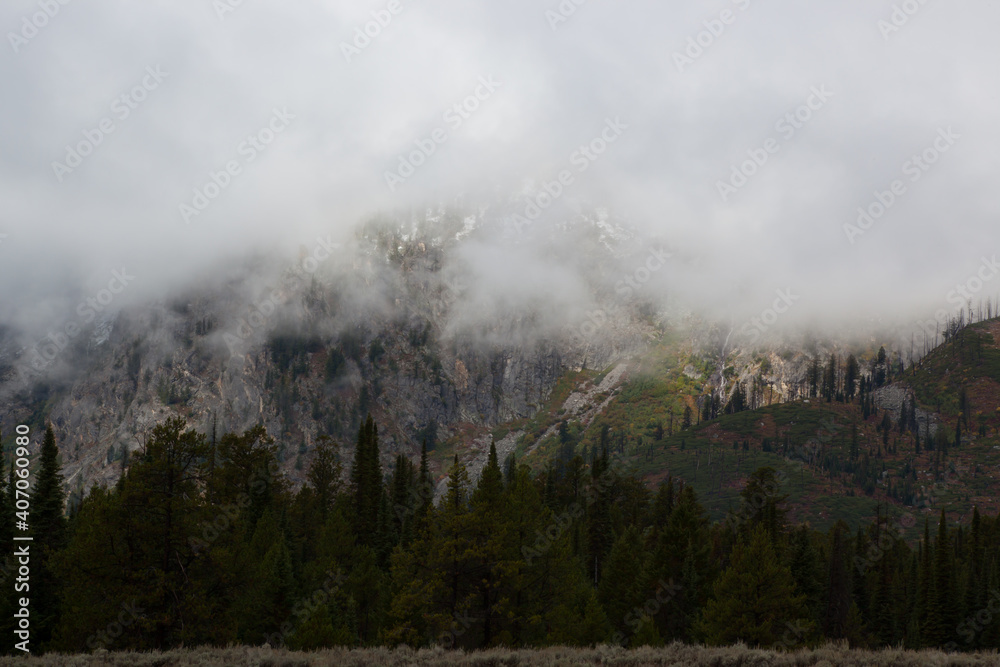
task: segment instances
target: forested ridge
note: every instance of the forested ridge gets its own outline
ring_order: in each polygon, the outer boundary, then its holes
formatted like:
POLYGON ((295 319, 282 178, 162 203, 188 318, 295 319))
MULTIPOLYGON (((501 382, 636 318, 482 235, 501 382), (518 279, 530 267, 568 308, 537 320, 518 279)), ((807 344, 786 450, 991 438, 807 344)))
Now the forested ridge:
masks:
MULTIPOLYGON (((616 644, 632 647, 672 641, 793 648, 844 638, 854 646, 896 645, 967 650, 999 647, 1000 532, 996 519, 974 512, 969 525, 949 525, 943 511, 935 522, 925 519, 920 543, 908 544, 899 537, 907 519, 886 513, 854 532, 842 521, 825 533, 786 520, 781 472, 762 467, 747 478, 739 506, 722 522, 710 523, 692 487, 672 478, 651 489, 605 449, 555 462, 537 474, 511 458, 501 467, 493 447, 481 478, 474 484, 457 457, 450 470, 445 495, 435 504, 426 450, 416 464, 400 454, 387 471, 380 464, 377 426, 369 416, 359 430, 350 466, 343 467, 338 444, 323 438, 313 453, 305 484, 296 492, 279 471, 275 444, 262 427, 217 436, 198 433, 176 418, 156 427, 113 488, 95 487, 67 519, 59 510, 65 500, 53 430, 46 431, 34 482, 30 521, 33 537, 30 600, 33 650, 156 649, 237 643, 309 649, 330 646, 408 645, 465 648, 616 644)), ((5 553, 13 553, 14 475, 5 473, 0 522, 5 553)), ((11 558, 3 568, 6 636, 12 635, 14 565, 11 558)))

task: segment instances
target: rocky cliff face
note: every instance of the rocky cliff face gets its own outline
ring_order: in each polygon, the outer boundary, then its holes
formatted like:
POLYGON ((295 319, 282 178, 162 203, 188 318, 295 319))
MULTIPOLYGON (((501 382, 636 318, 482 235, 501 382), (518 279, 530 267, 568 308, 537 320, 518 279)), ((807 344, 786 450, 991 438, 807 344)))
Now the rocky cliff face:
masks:
MULTIPOLYGON (((246 430, 260 422, 276 440, 285 470, 293 480, 301 480, 316 438, 326 433, 343 445, 343 458, 349 462, 358 425, 369 412, 377 419, 386 464, 399 452, 415 456, 425 438, 432 446, 452 438, 466 456, 474 477, 485 459, 491 427, 535 415, 568 370, 610 370, 602 387, 577 387, 561 410, 567 419, 589 423, 614 397, 615 387, 629 379, 627 360, 637 358, 668 329, 683 341, 676 349, 688 377, 704 380, 701 399, 715 391, 725 404, 739 381, 758 406, 801 396, 811 356, 846 355, 845 347, 799 340, 749 346, 730 327, 703 322, 672 301, 668 292, 648 289, 623 299, 620 278, 642 277, 636 266, 650 267, 650 243, 601 213, 528 237, 510 239, 509 231, 484 216, 433 212, 416 222, 380 221, 362 226, 353 241, 340 244, 321 237, 292 261, 260 256, 223 268, 164 298, 103 313, 66 341, 38 340, 19 347, 17 332, 0 325, 0 416, 7 437, 15 423, 54 424, 70 492, 80 495, 94 483, 111 483, 156 424, 178 414, 204 433, 246 430)), ((519 433, 501 440, 503 455, 513 451, 519 433)))
POLYGON ((139 448, 154 425, 178 414, 199 430, 241 431, 261 422, 276 439, 286 471, 299 480, 316 437, 325 432, 341 442, 347 459, 359 423, 369 411, 379 422, 383 456, 418 452, 420 441, 440 442, 468 427, 488 427, 533 414, 568 368, 603 368, 642 350, 651 328, 630 306, 610 302, 602 304, 600 326, 587 327, 586 309, 576 317, 552 317, 552 285, 538 284, 537 291, 547 299, 510 302, 505 294, 489 293, 452 258, 462 252, 463 235, 475 227, 475 220, 440 217, 403 232, 398 225, 368 226, 354 242, 320 253, 305 247, 297 263, 255 260, 158 302, 128 307, 98 319, 55 355, 40 345, 22 351, 16 363, 9 352, 0 401, 4 424, 51 421, 60 444, 68 486, 74 494, 117 478, 128 453, 139 448), (309 259, 329 253, 322 262, 309 259))

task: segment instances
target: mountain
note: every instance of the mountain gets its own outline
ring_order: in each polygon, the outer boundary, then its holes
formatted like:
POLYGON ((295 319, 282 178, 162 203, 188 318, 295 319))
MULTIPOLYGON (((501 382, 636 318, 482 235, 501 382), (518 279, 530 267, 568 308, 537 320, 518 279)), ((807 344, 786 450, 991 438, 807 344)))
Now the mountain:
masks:
POLYGON ((319 435, 331 435, 348 460, 358 428, 370 412, 380 426, 381 457, 387 468, 399 452, 414 459, 426 440, 440 492, 446 487, 443 471, 457 453, 476 479, 493 441, 502 460, 512 454, 537 468, 566 464, 576 453, 588 458, 605 445, 652 484, 673 474, 692 484, 715 519, 733 507, 747 474, 765 464, 784 472, 793 517, 825 527, 840 517, 854 523, 875 513, 876 504, 937 508, 944 501, 959 519, 975 504, 995 510, 991 490, 998 403, 997 320, 952 330, 946 342, 908 368, 898 350, 880 358, 877 344, 801 335, 758 341, 695 312, 666 290, 656 291, 656 256, 684 265, 696 262, 597 210, 558 227, 524 231, 493 212, 440 210, 407 219, 378 219, 363 225, 348 243, 320 239, 291 262, 263 255, 223 267, 176 293, 102 312, 63 341, 27 339, 11 325, 0 330, 0 409, 8 448, 13 424, 54 425, 72 503, 96 483, 112 484, 155 425, 177 415, 206 432, 244 431, 260 422, 277 440, 283 469, 300 483, 319 435), (852 399, 846 388, 846 361, 853 354, 858 363, 852 399), (821 397, 831 354, 835 359, 829 401, 821 397), (962 444, 954 446, 954 428, 962 417, 962 444))
MULTIPOLYGON (((106 311, 77 327, 73 318, 53 336, 21 342, 13 326, 0 330, 0 412, 4 425, 53 423, 60 445, 67 484, 77 497, 95 483, 111 483, 154 425, 176 415, 207 431, 240 431, 261 422, 278 441, 282 462, 292 479, 298 479, 319 433, 349 444, 369 411, 381 426, 382 457, 389 462, 397 452, 415 455, 424 439, 431 446, 533 415, 568 370, 613 364, 641 350, 654 328, 623 305, 553 308, 551 294, 538 300, 521 285, 521 294, 492 289, 489 278, 512 267, 491 266, 480 237, 505 231, 477 216, 430 211, 417 222, 373 221, 361 228, 349 244, 335 244, 320 238, 315 249, 303 248, 297 261, 283 262, 273 257, 256 257, 221 269, 214 275, 165 298, 106 311), (587 312, 601 312, 601 326, 591 333, 587 312)), ((560 232, 589 250, 592 261, 612 264, 626 234, 599 214, 560 232)))

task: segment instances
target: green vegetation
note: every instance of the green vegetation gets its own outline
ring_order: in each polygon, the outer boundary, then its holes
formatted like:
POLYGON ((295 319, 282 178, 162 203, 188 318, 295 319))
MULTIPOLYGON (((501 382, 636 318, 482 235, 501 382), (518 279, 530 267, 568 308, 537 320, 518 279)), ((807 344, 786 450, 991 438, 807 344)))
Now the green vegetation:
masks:
MULTIPOLYGON (((878 507, 875 519, 852 530, 841 520, 823 532, 790 517, 794 500, 812 488, 804 467, 774 453, 746 453, 746 474, 718 485, 734 489, 719 520, 713 522, 694 487, 671 475, 652 488, 627 470, 633 457, 612 453, 608 440, 587 460, 571 452, 580 433, 563 422, 557 435, 565 451, 538 475, 524 464, 502 468, 494 446, 476 484, 455 456, 444 496, 435 506, 425 447, 418 467, 399 455, 387 475, 380 461, 378 428, 370 416, 359 429, 352 465, 345 476, 335 443, 321 438, 309 460, 306 485, 295 493, 277 467, 278 448, 262 427, 209 440, 176 418, 158 426, 115 487, 94 489, 67 523, 62 516, 63 493, 52 432, 47 431, 31 517, 43 580, 31 599, 37 648, 74 652, 98 648, 164 650, 188 645, 270 644, 299 649, 388 646, 462 648, 618 645, 658 646, 675 641, 781 649, 815 647, 830 639, 846 639, 852 646, 963 649, 1000 648, 1000 625, 969 622, 990 606, 990 586, 1000 571, 1000 521, 975 511, 968 527, 951 524, 942 510, 914 549, 904 540, 906 529, 921 529, 915 518, 878 507)), ((681 438, 678 459, 726 450, 714 441, 719 424, 708 423, 663 439, 663 452, 681 438)), ((0 538, 12 549, 13 503, 1 504, 0 538)), ((709 496, 719 482, 696 461, 694 474, 708 478, 709 496)), ((747 425, 739 414, 721 420, 738 429, 747 425)), ((850 505, 829 508, 844 516, 850 505)))

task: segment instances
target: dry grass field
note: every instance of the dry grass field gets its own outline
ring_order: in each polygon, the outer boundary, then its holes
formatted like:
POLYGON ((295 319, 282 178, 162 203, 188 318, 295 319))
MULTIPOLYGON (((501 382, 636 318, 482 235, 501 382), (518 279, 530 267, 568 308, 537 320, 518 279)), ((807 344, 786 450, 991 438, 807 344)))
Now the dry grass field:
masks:
POLYGON ((662 648, 625 649, 605 646, 588 649, 554 647, 537 650, 515 650, 497 649, 467 653, 446 651, 442 649, 331 649, 313 652, 296 652, 255 647, 179 649, 160 653, 111 652, 77 655, 51 654, 39 657, 0 657, 0 667, 11 665, 43 667, 400 667, 413 665, 424 667, 563 667, 590 665, 625 667, 667 666, 688 667, 862 667, 973 666, 1000 665, 1000 653, 948 654, 940 651, 858 650, 831 644, 817 648, 786 652, 752 649, 740 645, 721 648, 707 648, 676 643, 662 648))

